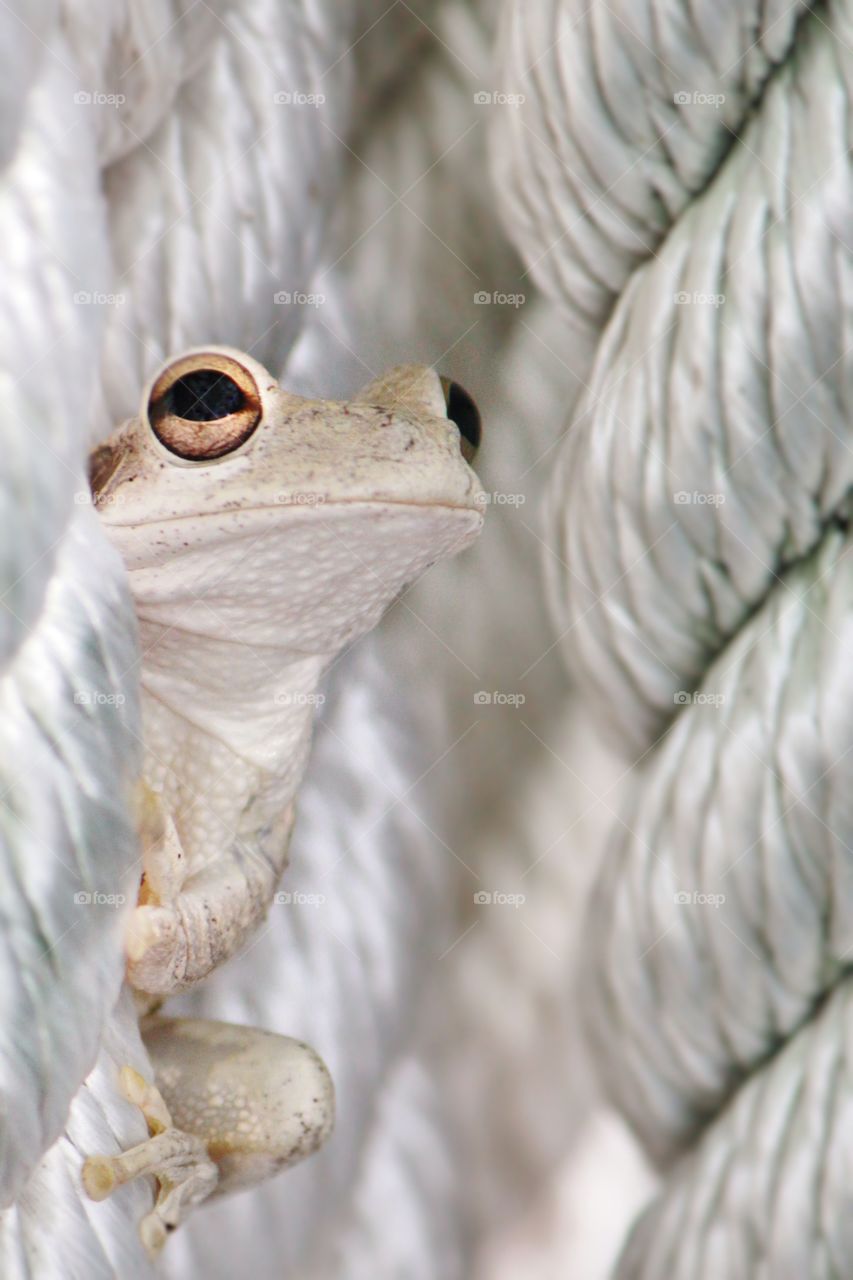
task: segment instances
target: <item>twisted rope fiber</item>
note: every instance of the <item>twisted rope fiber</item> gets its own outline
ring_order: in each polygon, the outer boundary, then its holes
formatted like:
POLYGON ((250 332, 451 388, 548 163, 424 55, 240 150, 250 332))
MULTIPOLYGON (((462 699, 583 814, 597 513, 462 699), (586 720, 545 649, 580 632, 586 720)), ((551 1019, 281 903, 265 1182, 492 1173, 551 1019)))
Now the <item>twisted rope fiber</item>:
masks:
MULTIPOLYGON (((4 387, 0 485, 0 742, 0 878, 3 888, 0 1045, 0 1275, 5 1280, 146 1280, 153 1275, 139 1240, 138 1223, 153 1201, 151 1180, 140 1180, 98 1206, 83 1195, 79 1169, 85 1155, 127 1149, 146 1137, 145 1119, 117 1093, 117 1070, 127 1062, 148 1077, 151 1071, 127 991, 121 996, 123 915, 77 906, 77 890, 132 899, 138 881, 137 848, 123 786, 138 770, 137 644, 119 564, 84 496, 86 450, 136 407, 141 386, 167 354, 214 339, 250 349, 272 369, 281 370, 302 329, 304 308, 277 306, 277 291, 308 286, 327 247, 327 214, 344 179, 348 151, 339 138, 357 127, 401 59, 386 30, 359 71, 350 53, 388 7, 380 0, 345 6, 296 0, 134 0, 52 4, 12 0, 1 8, 0 214, 6 288, 0 301, 4 387), (275 98, 291 88, 324 93, 324 111, 290 110, 275 98)), ((278 969, 289 977, 255 1016, 266 971, 254 955, 253 991, 233 994, 233 1021, 296 1026, 311 1042, 343 1049, 333 1073, 354 1125, 339 1124, 332 1163, 296 1172, 285 1202, 238 1199, 231 1231, 226 1200, 188 1224, 161 1264, 173 1274, 196 1274, 208 1243, 219 1271, 245 1267, 247 1240, 260 1250, 274 1242, 285 1268, 350 1227, 343 1220, 382 1092, 410 1026, 413 992, 432 938, 424 886, 436 893, 433 867, 402 811, 384 820, 385 783, 375 789, 377 830, 347 865, 363 895, 395 897, 386 930, 372 917, 368 939, 342 894, 338 929, 311 932, 311 943, 281 926, 278 969), (425 877, 394 896, 383 852, 416 846, 425 877), (381 1008, 369 963, 356 967, 333 933, 352 929, 366 955, 383 954, 381 1008), (370 1026, 374 1057, 343 1053, 361 1023, 370 1026)), ((318 845, 341 851, 355 830, 352 803, 332 771, 322 835, 302 805, 305 864, 317 867, 318 845)), ((371 773, 393 778, 377 716, 358 714, 359 765, 369 773, 370 748, 382 761, 371 773)))
POLYGON ((606 321, 587 389, 561 450, 552 493, 561 568, 551 584, 571 665, 596 707, 602 729, 636 760, 632 805, 616 831, 590 906, 584 979, 586 1021, 604 1085, 665 1175, 663 1191, 634 1228, 616 1271, 624 1277, 826 1278, 853 1274, 853 1084, 850 1077, 853 987, 846 976, 853 950, 853 674, 853 564, 846 518, 853 468, 850 440, 851 256, 849 229, 853 184, 848 152, 853 94, 852 5, 776 6, 764 17, 777 38, 771 50, 756 6, 637 7, 629 17, 619 5, 550 4, 552 48, 543 57, 517 7, 504 27, 505 84, 540 55, 527 80, 533 130, 548 125, 547 147, 522 142, 524 120, 495 145, 497 171, 507 184, 503 210, 528 263, 577 324, 606 321), (726 122, 678 105, 674 92, 696 85, 726 96, 726 122), (739 130, 732 146, 721 141, 723 124, 739 130), (698 38, 716 23, 717 43, 698 38))

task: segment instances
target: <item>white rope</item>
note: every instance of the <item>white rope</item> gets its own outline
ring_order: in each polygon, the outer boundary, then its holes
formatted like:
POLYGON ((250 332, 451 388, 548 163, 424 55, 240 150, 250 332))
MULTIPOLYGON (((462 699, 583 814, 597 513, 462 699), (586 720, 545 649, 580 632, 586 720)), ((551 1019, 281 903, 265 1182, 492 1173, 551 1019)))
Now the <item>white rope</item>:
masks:
POLYGON ((344 1276, 404 1276, 409 1280, 428 1280, 465 1275, 459 1236, 458 1190, 455 1170, 450 1165, 443 1138, 444 1121, 442 1103, 436 1083, 419 1060, 403 1056, 383 1091, 355 1183, 352 1200, 343 1230, 332 1233, 319 1258, 304 1274, 300 1280, 336 1280, 344 1276), (388 1206, 394 1205, 394 1229, 389 1229, 388 1206))
POLYGON ((59 30, 49 30, 44 9, 35 5, 28 24, 5 10, 10 39, 2 41, 3 84, 15 98, 4 118, 0 224, 4 266, 0 313, 0 373, 3 407, 0 423, 0 872, 3 926, 0 955, 0 1204, 8 1205, 41 1155, 61 1131, 71 1097, 95 1058, 105 1016, 118 995, 118 912, 92 902, 92 895, 129 894, 134 847, 121 791, 135 765, 135 697, 122 678, 133 660, 133 636, 116 558, 98 536, 94 514, 74 502, 86 489, 83 465, 88 400, 95 371, 102 312, 73 305, 75 283, 67 261, 103 281, 105 265, 94 150, 85 130, 68 136, 67 119, 76 87, 59 30))
POLYGON ((543 289, 562 303, 577 322, 601 324, 634 267, 646 260, 690 201, 704 187, 751 108, 774 66, 790 52, 796 21, 808 6, 800 0, 773 0, 768 4, 730 0, 714 5, 674 6, 668 11, 629 0, 584 5, 572 0, 550 0, 532 8, 519 0, 508 0, 503 17, 499 64, 504 92, 524 95, 523 110, 504 112, 493 134, 495 175, 510 231, 543 289), (676 94, 688 94, 690 104, 677 104, 676 94))
MULTIPOLYGON (((2 123, 0 131, 0 210, 5 286, 0 301, 3 465, 0 469, 0 705, 3 903, 0 1058, 4 1142, 0 1163, 7 1208, 0 1219, 0 1256, 4 1278, 149 1276, 136 1231, 152 1194, 147 1183, 95 1207, 83 1200, 78 1171, 84 1153, 125 1149, 141 1139, 140 1116, 116 1094, 116 1067, 126 1061, 147 1067, 132 1014, 123 1004, 110 1016, 122 973, 121 914, 83 911, 73 891, 132 894, 138 871, 122 793, 138 752, 133 638, 119 576, 91 512, 81 505, 86 448, 136 407, 142 383, 166 354, 210 339, 246 347, 273 369, 280 369, 305 319, 304 309, 278 305, 275 293, 309 289, 347 157, 345 141, 400 66, 392 42, 381 42, 358 64, 350 48, 389 7, 381 0, 345 6, 296 0, 193 4, 186 0, 92 0, 84 4, 13 4, 0 7, 2 123), (324 96, 323 111, 292 104, 294 93, 324 96), (73 701, 79 684, 104 696, 88 705, 73 701)), ((402 1050, 420 953, 410 949, 413 919, 429 937, 423 899, 409 897, 412 915, 396 911, 394 962, 402 956, 376 1061, 366 1073, 345 1027, 372 1033, 369 972, 357 969, 363 999, 358 1014, 341 1003, 338 1048, 352 1062, 349 1115, 359 1117, 333 1198, 342 1196, 369 1131, 373 1096, 402 1050)), ((288 1245, 294 1258, 311 1245, 331 1207, 318 1174, 311 1175, 288 1245)), ((325 1017, 318 994, 333 978, 322 955, 306 962, 316 986, 298 988, 301 1003, 325 1017)), ((370 904, 385 900, 384 864, 378 853, 370 904)), ((359 759, 375 741, 370 723, 362 727, 359 759)), ((390 777, 392 761, 384 752, 375 772, 390 777)), ((341 802, 341 822, 353 816, 341 802)))
POLYGON ((552 493, 559 565, 551 584, 569 662, 596 706, 602 729, 636 761, 633 805, 619 823, 590 912, 584 1002, 604 1086, 668 1175, 663 1191, 635 1230, 618 1270, 619 1277, 830 1277, 850 1271, 853 1243, 843 1149, 849 1142, 853 1099, 844 1061, 851 1026, 844 973, 853 953, 850 874, 853 689, 849 669, 853 582, 845 515, 853 468, 850 434, 849 217, 853 195, 848 149, 853 99, 853 15, 850 4, 751 6, 586 5, 554 1, 536 19, 520 4, 510 6, 504 30, 504 86, 530 102, 493 135, 507 220, 532 269, 577 324, 604 324, 588 388, 562 448, 552 493))
POLYGON ((124 1189, 121 1200, 94 1204, 80 1192, 80 1167, 89 1152, 114 1149, 118 1141, 131 1145, 147 1137, 147 1129, 139 1111, 115 1092, 115 1077, 126 1062, 141 1070, 148 1070, 148 1058, 140 1040, 130 993, 125 990, 106 1026, 96 1066, 74 1098, 63 1136, 50 1147, 13 1207, 3 1214, 0 1235, 0 1272, 6 1280, 110 1280, 117 1276, 141 1280, 153 1280, 155 1273, 142 1255, 133 1225, 151 1208, 151 1189, 142 1181, 124 1189))

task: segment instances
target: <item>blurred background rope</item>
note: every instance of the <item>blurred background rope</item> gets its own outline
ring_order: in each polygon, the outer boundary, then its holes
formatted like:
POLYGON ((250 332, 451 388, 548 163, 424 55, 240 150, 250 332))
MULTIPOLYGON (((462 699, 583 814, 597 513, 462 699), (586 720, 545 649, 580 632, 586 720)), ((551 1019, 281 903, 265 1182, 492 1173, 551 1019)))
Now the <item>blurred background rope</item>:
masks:
POLYGON ((620 1277, 836 1278, 853 1267, 851 1016, 847 972, 853 952, 853 573, 847 517, 851 480, 851 376, 853 8, 849 3, 653 5, 553 0, 534 13, 518 0, 506 9, 501 46, 502 88, 527 97, 491 134, 505 220, 536 280, 559 302, 576 333, 600 330, 592 371, 560 447, 552 490, 551 588, 565 655, 594 708, 599 729, 633 764, 632 798, 619 820, 589 910, 582 983, 587 1024, 602 1082, 664 1175, 663 1187, 632 1233, 616 1273, 620 1277))

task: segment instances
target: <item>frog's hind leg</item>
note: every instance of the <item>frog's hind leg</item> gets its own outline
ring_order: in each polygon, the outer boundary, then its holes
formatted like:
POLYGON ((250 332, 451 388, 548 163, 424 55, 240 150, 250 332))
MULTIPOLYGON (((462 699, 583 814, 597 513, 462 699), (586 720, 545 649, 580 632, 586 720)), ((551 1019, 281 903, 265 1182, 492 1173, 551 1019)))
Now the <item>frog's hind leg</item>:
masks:
POLYGON ((142 1175, 154 1175, 160 1186, 154 1209, 140 1222, 140 1237, 152 1258, 160 1251, 169 1233, 181 1223, 193 1208, 212 1193, 218 1181, 218 1167, 209 1157, 205 1143, 201 1138, 174 1127, 167 1105, 156 1086, 148 1082, 128 1065, 120 1074, 120 1085, 124 1096, 142 1110, 152 1136, 144 1142, 116 1156, 91 1156, 84 1163, 82 1173, 83 1187, 92 1200, 103 1200, 122 1184, 142 1175))

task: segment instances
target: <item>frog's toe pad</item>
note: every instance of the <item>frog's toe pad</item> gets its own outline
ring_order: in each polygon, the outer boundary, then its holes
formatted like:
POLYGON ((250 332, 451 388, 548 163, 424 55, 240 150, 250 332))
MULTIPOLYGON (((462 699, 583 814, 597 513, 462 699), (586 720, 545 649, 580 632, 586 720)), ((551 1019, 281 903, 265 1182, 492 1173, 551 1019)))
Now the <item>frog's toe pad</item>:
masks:
POLYGON ((118 1183, 118 1179, 112 1161, 109 1157, 94 1156, 86 1159, 82 1171, 82 1178, 84 1189, 89 1198, 96 1202, 106 1199, 113 1191, 118 1183))
POLYGON ((168 1229, 163 1222, 157 1211, 152 1211, 141 1220, 139 1227, 139 1235, 145 1249, 152 1261, 159 1255, 168 1237, 168 1229))
POLYGON ((140 1223, 140 1235, 147 1251, 153 1259, 161 1250, 169 1232, 179 1225, 196 1205, 204 1201, 218 1185, 219 1172, 202 1139, 172 1126, 160 1128, 168 1112, 156 1086, 147 1084, 132 1068, 125 1068, 121 1081, 122 1091, 138 1100, 149 1124, 155 1131, 152 1137, 132 1148, 115 1155, 93 1155, 85 1160, 82 1169, 82 1183, 86 1194, 95 1201, 104 1200, 117 1188, 141 1176, 154 1175, 160 1187, 154 1208, 140 1223))

